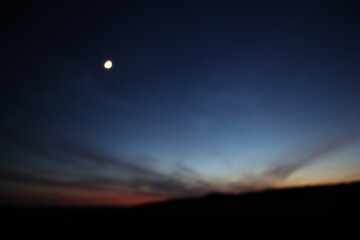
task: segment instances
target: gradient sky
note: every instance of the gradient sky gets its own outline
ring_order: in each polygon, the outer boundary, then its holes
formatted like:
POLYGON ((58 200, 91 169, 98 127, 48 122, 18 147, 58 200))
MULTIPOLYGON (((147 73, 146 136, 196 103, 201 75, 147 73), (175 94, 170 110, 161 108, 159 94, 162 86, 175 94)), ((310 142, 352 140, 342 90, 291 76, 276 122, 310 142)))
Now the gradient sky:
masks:
POLYGON ((130 205, 173 198, 197 196, 213 192, 241 192, 267 188, 329 183, 360 180, 360 5, 359 1, 175 1, 87 1, 83 3, 37 3, 33 1, 7 1, 1 15, 3 26, 1 40, 2 51, 0 101, 0 204, 61 205, 130 205), (109 59, 113 60, 113 69, 103 69, 103 63, 109 59))

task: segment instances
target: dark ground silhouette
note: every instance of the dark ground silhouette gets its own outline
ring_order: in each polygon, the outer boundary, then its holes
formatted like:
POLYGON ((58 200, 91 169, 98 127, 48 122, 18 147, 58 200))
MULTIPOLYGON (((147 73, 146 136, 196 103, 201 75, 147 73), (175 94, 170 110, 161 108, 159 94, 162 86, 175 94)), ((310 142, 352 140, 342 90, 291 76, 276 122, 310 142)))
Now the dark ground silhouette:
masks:
POLYGON ((236 195, 215 194, 193 199, 181 199, 129 208, 100 207, 92 208, 67 207, 63 208, 1 208, 3 222, 0 238, 23 239, 45 237, 49 239, 56 238, 60 239, 77 237, 83 239, 90 237, 95 237, 99 239, 124 238, 140 236, 153 237, 164 237, 168 239, 181 237, 192 238, 198 236, 205 238, 218 236, 222 238, 253 239, 283 238, 292 239, 360 239, 360 182, 326 186, 296 188, 279 190, 270 190, 261 192, 236 195))

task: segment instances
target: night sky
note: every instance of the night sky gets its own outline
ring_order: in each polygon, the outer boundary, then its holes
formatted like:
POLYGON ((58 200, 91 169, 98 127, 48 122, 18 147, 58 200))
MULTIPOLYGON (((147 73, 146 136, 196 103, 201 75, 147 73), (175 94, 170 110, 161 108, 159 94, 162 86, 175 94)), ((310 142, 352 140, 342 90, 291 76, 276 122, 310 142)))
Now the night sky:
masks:
POLYGON ((271 188, 334 183, 360 180, 360 1, 249 1, 89 1, 66 2, 6 1, 2 3, 0 113, 0 205, 130 205, 177 198, 199 196, 214 192, 237 193, 271 188), (113 63, 112 69, 105 69, 103 63, 110 59, 113 63))

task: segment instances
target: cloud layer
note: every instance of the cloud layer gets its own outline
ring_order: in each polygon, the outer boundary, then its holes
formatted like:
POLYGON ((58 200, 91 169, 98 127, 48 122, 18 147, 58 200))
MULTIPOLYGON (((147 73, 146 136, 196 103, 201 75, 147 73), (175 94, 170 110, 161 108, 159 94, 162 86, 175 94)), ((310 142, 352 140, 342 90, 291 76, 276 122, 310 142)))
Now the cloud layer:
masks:
POLYGON ((22 134, 2 129, 0 133, 0 140, 8 145, 14 152, 0 151, 2 159, 12 159, 14 164, 7 165, 4 160, 0 166, 0 180, 2 184, 14 182, 22 184, 28 184, 58 188, 85 190, 100 192, 110 191, 117 192, 130 192, 139 196, 148 196, 164 198, 185 197, 191 197, 219 191, 242 192, 268 188, 284 181, 297 171, 347 147, 359 140, 359 136, 355 134, 349 134, 335 139, 298 155, 293 156, 289 159, 276 162, 271 164, 261 173, 257 175, 240 176, 235 182, 215 182, 199 175, 195 170, 180 164, 172 172, 162 172, 145 164, 147 158, 134 161, 128 157, 114 156, 90 146, 63 139, 47 139, 36 135, 22 134), (30 162, 32 158, 43 159, 39 162, 30 162))

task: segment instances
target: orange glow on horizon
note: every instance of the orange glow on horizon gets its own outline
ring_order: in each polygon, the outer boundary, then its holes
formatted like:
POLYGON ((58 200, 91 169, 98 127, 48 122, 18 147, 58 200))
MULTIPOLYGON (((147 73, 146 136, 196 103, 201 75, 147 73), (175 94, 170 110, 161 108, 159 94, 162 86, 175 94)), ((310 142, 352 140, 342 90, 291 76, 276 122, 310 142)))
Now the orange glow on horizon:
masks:
MULTIPOLYGON (((0 186, 3 191, 0 194, 1 198, 14 205, 45 206, 116 206, 123 207, 140 205, 150 203, 165 201, 171 199, 163 196, 147 196, 128 190, 121 191, 107 190, 95 190, 66 187, 56 187, 43 185, 24 183, 2 183, 0 186)), ((328 179, 312 179, 312 182, 308 179, 296 179, 275 183, 271 186, 266 187, 254 184, 253 189, 246 192, 254 192, 269 189, 277 189, 298 187, 315 186, 337 184, 347 183, 360 181, 360 176, 354 174, 354 176, 346 178, 330 180, 328 179)), ((221 193, 242 193, 240 192, 236 192, 229 189, 226 192, 225 187, 221 193)))

